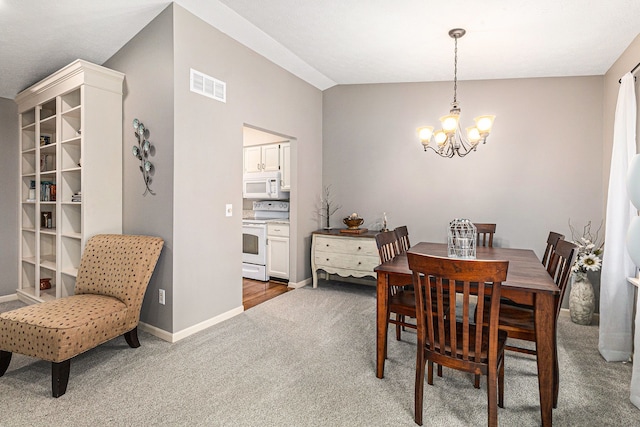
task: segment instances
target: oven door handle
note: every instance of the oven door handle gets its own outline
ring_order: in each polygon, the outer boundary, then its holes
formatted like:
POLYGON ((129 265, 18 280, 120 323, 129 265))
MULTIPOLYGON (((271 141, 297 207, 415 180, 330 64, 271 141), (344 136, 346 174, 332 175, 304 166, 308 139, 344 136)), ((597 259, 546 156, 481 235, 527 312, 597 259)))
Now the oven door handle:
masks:
POLYGON ((242 226, 244 227, 242 228, 265 228, 266 226, 267 225, 259 224, 246 224, 242 226))

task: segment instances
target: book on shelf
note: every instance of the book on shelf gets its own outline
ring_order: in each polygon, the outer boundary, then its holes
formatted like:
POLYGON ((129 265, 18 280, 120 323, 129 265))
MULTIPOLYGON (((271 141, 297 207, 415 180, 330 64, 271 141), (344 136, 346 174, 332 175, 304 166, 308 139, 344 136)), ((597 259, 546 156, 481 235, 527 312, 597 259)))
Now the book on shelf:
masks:
POLYGON ((46 181, 41 181, 41 188, 40 201, 56 201, 56 184, 52 182, 46 181))

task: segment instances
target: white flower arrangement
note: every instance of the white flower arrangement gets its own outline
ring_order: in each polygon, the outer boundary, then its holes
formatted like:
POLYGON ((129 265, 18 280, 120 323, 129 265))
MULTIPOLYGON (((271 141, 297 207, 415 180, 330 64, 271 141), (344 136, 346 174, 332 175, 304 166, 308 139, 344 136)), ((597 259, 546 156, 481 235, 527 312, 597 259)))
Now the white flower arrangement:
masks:
POLYGON ((602 265, 602 261, 601 257, 603 250, 604 242, 599 243, 599 233, 602 227, 602 223, 594 235, 591 230, 591 221, 588 222, 583 229, 581 237, 576 231, 569 221, 569 225, 572 235, 573 243, 578 245, 578 256, 572 268, 572 272, 577 275, 585 275, 589 271, 599 271, 602 265))

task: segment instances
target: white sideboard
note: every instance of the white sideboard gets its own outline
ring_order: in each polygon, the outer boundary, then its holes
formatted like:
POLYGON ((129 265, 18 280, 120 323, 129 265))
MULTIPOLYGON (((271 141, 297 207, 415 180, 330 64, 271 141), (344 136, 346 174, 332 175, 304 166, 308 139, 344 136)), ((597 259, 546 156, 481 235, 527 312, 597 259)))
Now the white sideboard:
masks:
POLYGON ((325 231, 317 231, 312 234, 312 247, 311 262, 313 282, 313 288, 317 287, 318 280, 317 271, 322 270, 329 274, 336 274, 343 277, 361 277, 370 276, 376 279, 377 275, 374 270, 380 263, 375 237, 378 232, 368 232, 360 234, 348 234, 340 233, 340 230, 327 230, 325 231))

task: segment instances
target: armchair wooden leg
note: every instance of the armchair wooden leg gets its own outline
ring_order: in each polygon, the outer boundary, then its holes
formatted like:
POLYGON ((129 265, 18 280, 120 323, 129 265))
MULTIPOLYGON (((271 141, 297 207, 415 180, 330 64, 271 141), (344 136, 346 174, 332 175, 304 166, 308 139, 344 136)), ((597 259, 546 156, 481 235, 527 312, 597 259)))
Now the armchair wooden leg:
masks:
POLYGON ((0 377, 4 375, 8 368, 12 357, 12 352, 4 351, 5 350, 0 350, 0 377))
POLYGON ((125 333, 124 337, 126 341, 131 348, 136 348, 140 347, 140 343, 138 339, 137 331, 137 327, 136 327, 131 330, 125 333))
POLYGON ((61 362, 52 362, 52 393, 53 397, 57 398, 65 394, 68 382, 70 370, 70 363, 71 359, 61 362))

